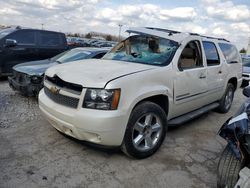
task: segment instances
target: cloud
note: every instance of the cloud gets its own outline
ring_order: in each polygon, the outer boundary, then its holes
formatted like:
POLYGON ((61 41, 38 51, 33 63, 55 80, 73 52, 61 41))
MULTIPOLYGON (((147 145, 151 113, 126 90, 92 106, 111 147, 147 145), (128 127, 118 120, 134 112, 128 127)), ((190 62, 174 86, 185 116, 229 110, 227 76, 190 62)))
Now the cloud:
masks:
POLYGON ((144 3, 141 0, 135 1, 137 3, 126 2, 120 3, 120 1, 110 0, 33 0, 11 0, 13 1, 0 0, 0 7, 5 7, 0 9, 0 15, 1 19, 0 24, 13 25, 20 25, 35 28, 40 28, 43 22, 45 29, 67 32, 82 33, 86 33, 90 31, 104 32, 118 35, 119 28, 117 24, 123 24, 122 31, 124 31, 129 27, 139 26, 143 27, 147 26, 164 28, 188 32, 193 32, 216 37, 221 37, 226 38, 236 43, 239 48, 246 47, 248 39, 250 35, 250 18, 249 5, 236 3, 238 1, 222 0, 196 0, 200 3, 192 7, 186 3, 172 3, 168 1, 158 3, 144 3), (171 3, 171 7, 166 5, 171 3))
POLYGON ((209 16, 219 19, 223 19, 229 21, 234 21, 236 22, 249 20, 250 18, 250 11, 248 6, 244 5, 236 5, 231 1, 220 2, 218 1, 212 1, 212 2, 206 9, 207 12, 209 16))
POLYGON ((193 20, 197 15, 197 14, 194 8, 192 7, 177 7, 179 8, 169 9, 171 10, 167 9, 163 9, 160 11, 159 18, 165 20, 170 19, 181 20, 179 21, 183 20, 184 21, 189 20, 193 20))

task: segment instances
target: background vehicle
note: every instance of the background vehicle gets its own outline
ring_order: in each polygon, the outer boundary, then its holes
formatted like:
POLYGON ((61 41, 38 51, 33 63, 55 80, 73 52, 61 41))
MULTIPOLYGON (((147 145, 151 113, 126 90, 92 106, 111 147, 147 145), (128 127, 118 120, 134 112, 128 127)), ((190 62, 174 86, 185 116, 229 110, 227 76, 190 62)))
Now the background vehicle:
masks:
POLYGON ((60 65, 48 69, 45 74, 44 88, 39 94, 39 106, 47 119, 58 130, 75 138, 107 146, 120 146, 127 155, 138 158, 145 158, 155 153, 163 142, 168 126, 174 126, 190 120, 216 107, 222 113, 228 112, 232 104, 235 90, 241 85, 242 65, 238 51, 233 44, 224 39, 217 39, 194 34, 155 28, 134 28, 127 31, 135 35, 132 35, 118 44, 100 60, 86 60, 70 64, 60 65), (75 114, 71 117, 67 114, 75 114), (61 102, 61 98, 66 99, 61 102))
POLYGON ((0 31, 0 76, 9 75, 12 73, 12 67, 19 63, 50 58, 68 49, 65 34, 57 32, 51 31, 32 29, 23 28, 19 27, 11 28, 4 29, 0 31))
POLYGON ((249 85, 250 77, 250 57, 246 56, 243 56, 242 59, 243 72, 242 75, 243 80, 242 83, 242 87, 245 87, 249 85))
POLYGON ((224 123, 219 132, 219 135, 226 140, 228 143, 221 156, 218 166, 218 174, 217 178, 218 182, 217 183, 219 188, 225 188, 223 187, 233 188, 239 178, 239 174, 240 170, 246 166, 250 168, 250 131, 249 123, 250 109, 250 87, 244 88, 243 93, 248 98, 237 113, 235 114, 234 118, 230 118, 224 123))
POLYGON ((17 90, 23 94, 29 96, 36 96, 43 87, 43 79, 45 70, 50 67, 58 64, 70 62, 85 59, 96 58, 98 59, 102 57, 107 53, 108 49, 94 48, 74 48, 74 49, 67 51, 64 52, 52 58, 47 59, 45 60, 35 61, 19 64, 13 67, 13 76, 8 78, 9 84, 14 90, 17 90))

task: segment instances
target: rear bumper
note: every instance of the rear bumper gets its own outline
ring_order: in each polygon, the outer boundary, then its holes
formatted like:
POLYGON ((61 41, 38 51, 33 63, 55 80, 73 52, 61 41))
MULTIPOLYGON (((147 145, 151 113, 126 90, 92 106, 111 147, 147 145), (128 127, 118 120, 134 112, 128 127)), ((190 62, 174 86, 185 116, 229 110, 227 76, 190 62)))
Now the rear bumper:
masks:
POLYGON ((12 78, 14 77, 8 77, 9 86, 13 89, 13 90, 18 91, 22 94, 28 96, 37 96, 39 92, 43 87, 43 85, 41 84, 24 83, 20 83, 16 81, 16 80, 12 78))

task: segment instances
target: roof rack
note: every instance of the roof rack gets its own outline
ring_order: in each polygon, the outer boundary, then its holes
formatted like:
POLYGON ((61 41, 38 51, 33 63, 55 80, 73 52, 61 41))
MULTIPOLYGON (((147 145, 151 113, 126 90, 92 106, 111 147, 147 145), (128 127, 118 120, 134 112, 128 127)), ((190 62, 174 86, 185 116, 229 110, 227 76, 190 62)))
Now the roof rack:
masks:
POLYGON ((222 38, 211 37, 209 36, 199 35, 202 37, 210 39, 222 40, 227 42, 231 42, 229 40, 222 38))
POLYGON ((169 36, 175 34, 186 33, 190 35, 193 35, 203 37, 209 39, 224 40, 222 41, 230 42, 229 40, 222 38, 211 37, 209 36, 201 35, 197 33, 187 32, 182 32, 173 30, 158 28, 150 27, 146 27, 144 28, 148 29, 164 32, 169 33, 169 36))
POLYGON ((181 33, 181 32, 173 30, 159 28, 149 27, 145 27, 146 29, 150 29, 158 31, 165 32, 169 33, 169 35, 181 33))

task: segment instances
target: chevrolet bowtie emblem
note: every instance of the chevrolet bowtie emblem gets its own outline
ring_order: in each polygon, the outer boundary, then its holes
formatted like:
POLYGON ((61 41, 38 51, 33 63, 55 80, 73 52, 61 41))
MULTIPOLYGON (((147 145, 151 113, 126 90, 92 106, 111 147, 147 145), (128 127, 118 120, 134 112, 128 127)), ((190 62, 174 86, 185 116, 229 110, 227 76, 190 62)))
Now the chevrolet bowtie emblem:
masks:
POLYGON ((55 86, 52 86, 50 89, 50 91, 54 94, 58 94, 60 90, 60 89, 55 86))

